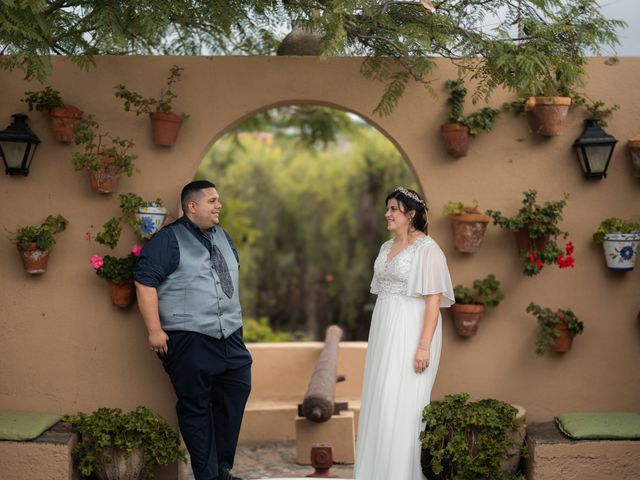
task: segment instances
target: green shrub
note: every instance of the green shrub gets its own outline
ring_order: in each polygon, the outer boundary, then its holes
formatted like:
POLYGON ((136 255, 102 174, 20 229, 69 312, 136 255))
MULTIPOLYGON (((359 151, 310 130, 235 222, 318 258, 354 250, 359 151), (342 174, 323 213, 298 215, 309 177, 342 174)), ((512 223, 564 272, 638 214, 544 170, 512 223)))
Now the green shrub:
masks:
POLYGON ((243 323, 243 338, 245 342, 284 342, 293 340, 293 336, 291 333, 282 331, 274 331, 269 324, 269 319, 266 317, 260 317, 259 319, 249 318, 245 319, 243 323))

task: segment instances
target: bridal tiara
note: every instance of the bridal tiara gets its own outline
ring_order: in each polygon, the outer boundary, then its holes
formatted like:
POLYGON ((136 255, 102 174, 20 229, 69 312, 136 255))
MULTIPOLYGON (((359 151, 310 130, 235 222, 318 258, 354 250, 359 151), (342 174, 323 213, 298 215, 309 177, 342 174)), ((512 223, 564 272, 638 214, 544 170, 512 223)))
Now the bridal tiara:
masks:
POLYGON ((417 202, 423 206, 424 208, 425 204, 424 201, 416 194, 410 191, 406 188, 401 186, 397 186, 399 187, 396 187, 395 192, 400 192, 409 198, 417 202))

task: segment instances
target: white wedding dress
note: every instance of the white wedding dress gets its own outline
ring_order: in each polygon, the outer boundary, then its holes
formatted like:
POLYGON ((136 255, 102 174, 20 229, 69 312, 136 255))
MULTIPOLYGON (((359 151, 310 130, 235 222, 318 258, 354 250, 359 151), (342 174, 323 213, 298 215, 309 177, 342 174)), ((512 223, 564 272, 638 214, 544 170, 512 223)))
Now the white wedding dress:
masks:
POLYGON ((371 292, 378 295, 370 328, 363 384, 361 407, 356 443, 355 480, 424 480, 420 464, 420 450, 419 433, 423 429, 422 410, 429 402, 439 363, 442 333, 440 313, 430 349, 430 365, 421 375, 414 372, 413 364, 423 325, 424 295, 442 293, 441 307, 450 307, 454 302, 453 288, 443 252, 433 239, 427 236, 418 239, 387 262, 392 240, 384 242, 375 261, 371 292))

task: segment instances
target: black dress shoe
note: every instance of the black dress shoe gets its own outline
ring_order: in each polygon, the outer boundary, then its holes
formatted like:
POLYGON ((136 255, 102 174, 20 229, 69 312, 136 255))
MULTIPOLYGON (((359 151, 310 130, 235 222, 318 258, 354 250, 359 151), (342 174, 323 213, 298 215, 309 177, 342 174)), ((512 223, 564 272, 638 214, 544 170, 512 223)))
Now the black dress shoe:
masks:
POLYGON ((227 469, 221 469, 219 473, 218 480, 243 480, 239 477, 237 477, 231 474, 231 472, 227 469))

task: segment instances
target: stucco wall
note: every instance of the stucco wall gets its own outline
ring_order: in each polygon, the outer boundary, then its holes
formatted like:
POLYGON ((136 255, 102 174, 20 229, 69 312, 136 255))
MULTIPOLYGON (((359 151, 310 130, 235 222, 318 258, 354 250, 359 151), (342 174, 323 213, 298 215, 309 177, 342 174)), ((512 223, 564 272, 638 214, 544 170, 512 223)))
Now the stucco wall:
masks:
MULTIPOLYGON (((275 58, 271 57, 172 58, 98 58, 97 67, 83 72, 62 58, 54 62, 55 70, 48 83, 62 92, 66 101, 94 114, 114 134, 135 137, 140 173, 121 180, 119 192, 133 191, 147 198, 162 197, 176 216, 179 190, 192 176, 207 150, 230 126, 260 110, 280 104, 307 102, 337 106, 365 116, 396 144, 416 174, 431 204, 432 234, 446 252, 454 283, 466 283, 492 272, 502 281, 507 299, 484 319, 476 338, 457 338, 447 313, 444 318, 444 349, 433 396, 466 390, 476 397, 495 397, 527 407, 529 420, 546 419, 563 410, 633 410, 640 400, 638 311, 640 307, 640 273, 616 274, 606 269, 601 251, 591 241, 591 234, 602 219, 614 215, 625 217, 639 214, 640 181, 634 178, 623 142, 640 131, 640 59, 623 58, 618 65, 607 68, 599 58, 590 63, 590 95, 621 106, 607 130, 620 140, 606 180, 585 182, 570 144, 582 131, 582 113, 572 112, 564 136, 548 139, 533 137, 525 120, 505 115, 489 134, 474 139, 469 156, 456 161, 445 154, 438 130, 446 115, 444 81, 455 76, 455 70, 444 61, 432 76, 441 96, 435 100, 422 87, 412 84, 391 117, 379 118, 371 114, 383 88, 360 77, 358 59, 275 58), (515 214, 525 189, 536 188, 542 201, 570 193, 563 224, 575 246, 576 268, 565 270, 548 267, 534 279, 522 276, 512 236, 490 225, 482 250, 471 257, 454 252, 448 221, 439 214, 447 200, 478 200, 482 209, 491 208, 515 214), (175 105, 190 115, 174 148, 153 147, 147 119, 123 111, 120 101, 113 97, 113 86, 120 82, 152 96, 164 84, 168 69, 174 62, 186 68, 175 105), (531 300, 544 306, 572 308, 586 326, 569 354, 536 357, 533 346, 535 319, 523 311, 531 300)), ((31 278, 24 273, 14 246, 5 239, 0 247, 0 408, 70 412, 108 405, 128 409, 144 403, 173 420, 174 395, 164 372, 146 346, 145 330, 136 308, 124 311, 111 306, 104 281, 97 278, 87 263, 91 254, 104 251, 84 239, 84 232, 118 213, 117 197, 90 193, 86 173, 72 171, 71 154, 75 147, 54 142, 45 115, 33 111, 29 123, 42 140, 28 178, 0 175, 0 222, 5 230, 42 220, 49 213, 63 213, 71 222, 52 253, 47 274, 31 278)), ((13 113, 27 111, 20 99, 24 91, 40 87, 23 81, 21 73, 0 72, 0 128, 6 128, 13 113)), ((117 254, 124 254, 135 239, 126 231, 117 254)), ((494 97, 495 106, 509 98, 507 94, 494 97)))

